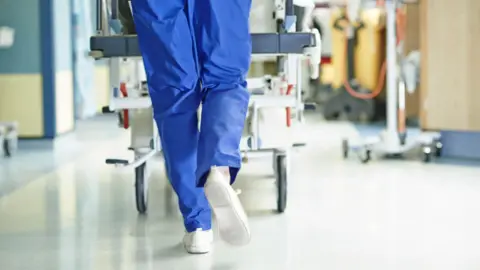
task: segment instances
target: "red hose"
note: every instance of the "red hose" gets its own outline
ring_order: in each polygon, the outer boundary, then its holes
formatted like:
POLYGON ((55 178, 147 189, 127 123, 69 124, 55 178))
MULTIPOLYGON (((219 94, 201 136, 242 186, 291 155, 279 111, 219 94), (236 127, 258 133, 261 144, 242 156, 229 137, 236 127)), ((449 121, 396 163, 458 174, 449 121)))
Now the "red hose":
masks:
MULTIPOLYGON (((123 110, 123 125, 124 129, 128 129, 129 127, 129 113, 127 109, 123 110)), ((127 88, 125 83, 121 83, 120 86, 120 91, 124 98, 128 97, 128 93, 127 88)))
MULTIPOLYGON (((349 94, 354 97, 360 99, 373 99, 379 95, 382 91, 385 83, 385 78, 387 70, 386 58, 382 64, 376 87, 372 92, 368 93, 360 93, 354 90, 349 83, 348 78, 344 81, 344 86, 349 94)), ((405 12, 400 9, 397 9, 396 14, 396 22, 397 30, 396 28, 397 38, 397 45, 405 39, 406 31, 406 16, 405 12)), ((377 0, 377 6, 382 6, 386 5, 384 0, 377 0)), ((346 53, 348 50, 348 43, 346 42, 346 53)))
MULTIPOLYGON (((291 127, 291 109, 292 108, 288 107, 286 109, 286 123, 287 127, 291 127)), ((287 88, 286 96, 287 94, 287 96, 291 94, 292 91, 294 86, 291 84, 289 84, 287 88)))

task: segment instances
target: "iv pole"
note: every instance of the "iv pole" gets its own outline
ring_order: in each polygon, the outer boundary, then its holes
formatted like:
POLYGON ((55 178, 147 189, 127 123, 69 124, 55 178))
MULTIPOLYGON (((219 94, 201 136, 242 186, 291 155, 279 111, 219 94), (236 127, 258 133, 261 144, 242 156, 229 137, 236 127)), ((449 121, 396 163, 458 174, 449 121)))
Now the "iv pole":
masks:
POLYGON ((364 164, 371 160, 371 153, 374 152, 383 157, 402 156, 415 148, 421 147, 424 162, 429 162, 433 156, 439 157, 443 146, 440 141, 441 137, 440 133, 436 132, 421 132, 420 135, 407 137, 405 133, 399 133, 399 108, 403 110, 405 103, 405 84, 403 76, 399 67, 397 51, 397 36, 396 13, 398 5, 402 4, 401 0, 385 0, 386 22, 386 55, 387 59, 386 90, 387 94, 386 101, 387 118, 386 127, 379 136, 363 138, 352 143, 345 139, 342 142, 344 158, 347 158, 350 151, 356 152, 364 164))

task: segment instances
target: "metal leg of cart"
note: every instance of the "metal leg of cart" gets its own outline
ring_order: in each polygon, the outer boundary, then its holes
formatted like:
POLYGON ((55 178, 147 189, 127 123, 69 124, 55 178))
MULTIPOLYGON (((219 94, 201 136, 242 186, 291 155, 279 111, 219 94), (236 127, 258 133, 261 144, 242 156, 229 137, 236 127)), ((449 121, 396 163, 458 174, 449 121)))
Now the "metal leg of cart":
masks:
MULTIPOLYGON (((125 86, 123 90, 128 92, 128 96, 121 98, 112 96, 109 106, 109 110, 114 111, 119 111, 122 116, 122 127, 130 130, 131 136, 131 141, 129 149, 133 152, 134 160, 132 161, 121 159, 107 159, 105 163, 113 165, 120 169, 134 169, 135 175, 135 200, 137 211, 141 214, 146 214, 148 207, 148 192, 150 173, 148 161, 160 152, 161 148, 157 129, 153 120, 153 112, 151 106, 150 98, 145 95, 144 83, 141 78, 135 77, 130 81, 129 87, 125 86)), ((119 72, 120 66, 122 62, 115 58, 111 67, 113 71, 113 80, 121 81, 116 77, 119 72)), ((138 64, 134 62, 133 65, 138 64)))
POLYGON ((277 212, 282 213, 286 210, 287 204, 287 191, 289 175, 289 158, 288 151, 280 149, 274 149, 273 160, 276 180, 277 194, 277 212))
MULTIPOLYGON (((273 152, 272 159, 272 166, 276 182, 277 200, 276 210, 279 214, 285 212, 287 205, 288 184, 290 172, 290 149, 294 147, 293 141, 289 140, 284 141, 282 140, 270 143, 262 135, 261 130, 260 115, 262 110, 277 109, 281 111, 287 108, 295 108, 299 105, 298 100, 301 96, 294 95, 290 96, 274 95, 252 95, 250 102, 249 111, 244 133, 242 152, 244 153, 244 162, 248 161, 247 153, 254 152, 273 152)), ((275 92, 276 87, 282 87, 282 85, 270 83, 278 78, 269 78, 265 83, 264 87, 266 91, 271 91, 275 92)), ((255 88, 255 86, 261 86, 261 80, 253 81, 251 86, 255 88)), ((284 117, 286 114, 279 114, 284 117)), ((283 125, 287 125, 286 120, 283 125)), ((266 119, 269 120, 276 120, 274 119, 266 119)), ((280 126, 283 123, 279 122, 280 126)), ((287 126, 286 128, 293 128, 287 126)))
POLYGON ((0 141, 4 157, 12 157, 16 151, 17 150, 18 142, 18 124, 15 122, 0 122, 0 141))

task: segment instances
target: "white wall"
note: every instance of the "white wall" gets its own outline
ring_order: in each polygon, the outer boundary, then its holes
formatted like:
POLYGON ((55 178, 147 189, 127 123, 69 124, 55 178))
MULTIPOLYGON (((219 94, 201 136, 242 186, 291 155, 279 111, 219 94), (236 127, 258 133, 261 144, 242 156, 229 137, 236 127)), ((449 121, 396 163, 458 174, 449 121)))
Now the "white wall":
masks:
POLYGON ((267 33, 276 32, 276 25, 275 21, 272 16, 274 9, 274 0, 252 0, 252 6, 250 16, 250 27, 252 33, 267 33))

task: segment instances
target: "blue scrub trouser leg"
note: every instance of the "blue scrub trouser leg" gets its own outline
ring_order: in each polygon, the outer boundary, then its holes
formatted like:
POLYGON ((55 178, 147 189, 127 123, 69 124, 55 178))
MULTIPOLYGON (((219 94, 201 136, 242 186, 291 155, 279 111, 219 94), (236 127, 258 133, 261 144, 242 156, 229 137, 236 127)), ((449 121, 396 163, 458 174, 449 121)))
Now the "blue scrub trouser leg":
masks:
POLYGON ((211 229, 211 211, 202 188, 197 187, 195 170, 197 166, 198 127, 197 110, 202 97, 198 88, 199 84, 196 56, 194 52, 195 40, 192 34, 192 25, 184 0, 132 0, 133 13, 140 46, 142 52, 155 119, 159 130, 169 178, 173 187, 179 198, 179 204, 187 231, 191 232, 198 228, 206 230, 211 229))
POLYGON ((230 167, 231 182, 233 183, 241 165, 239 146, 249 103, 249 94, 246 88, 246 76, 249 68, 251 55, 251 40, 249 28, 249 16, 251 5, 251 0, 196 0, 195 5, 195 32, 199 63, 201 67, 201 78, 204 96, 203 100, 200 138, 199 142, 197 175, 200 184, 204 184, 209 171, 212 166, 230 167))

